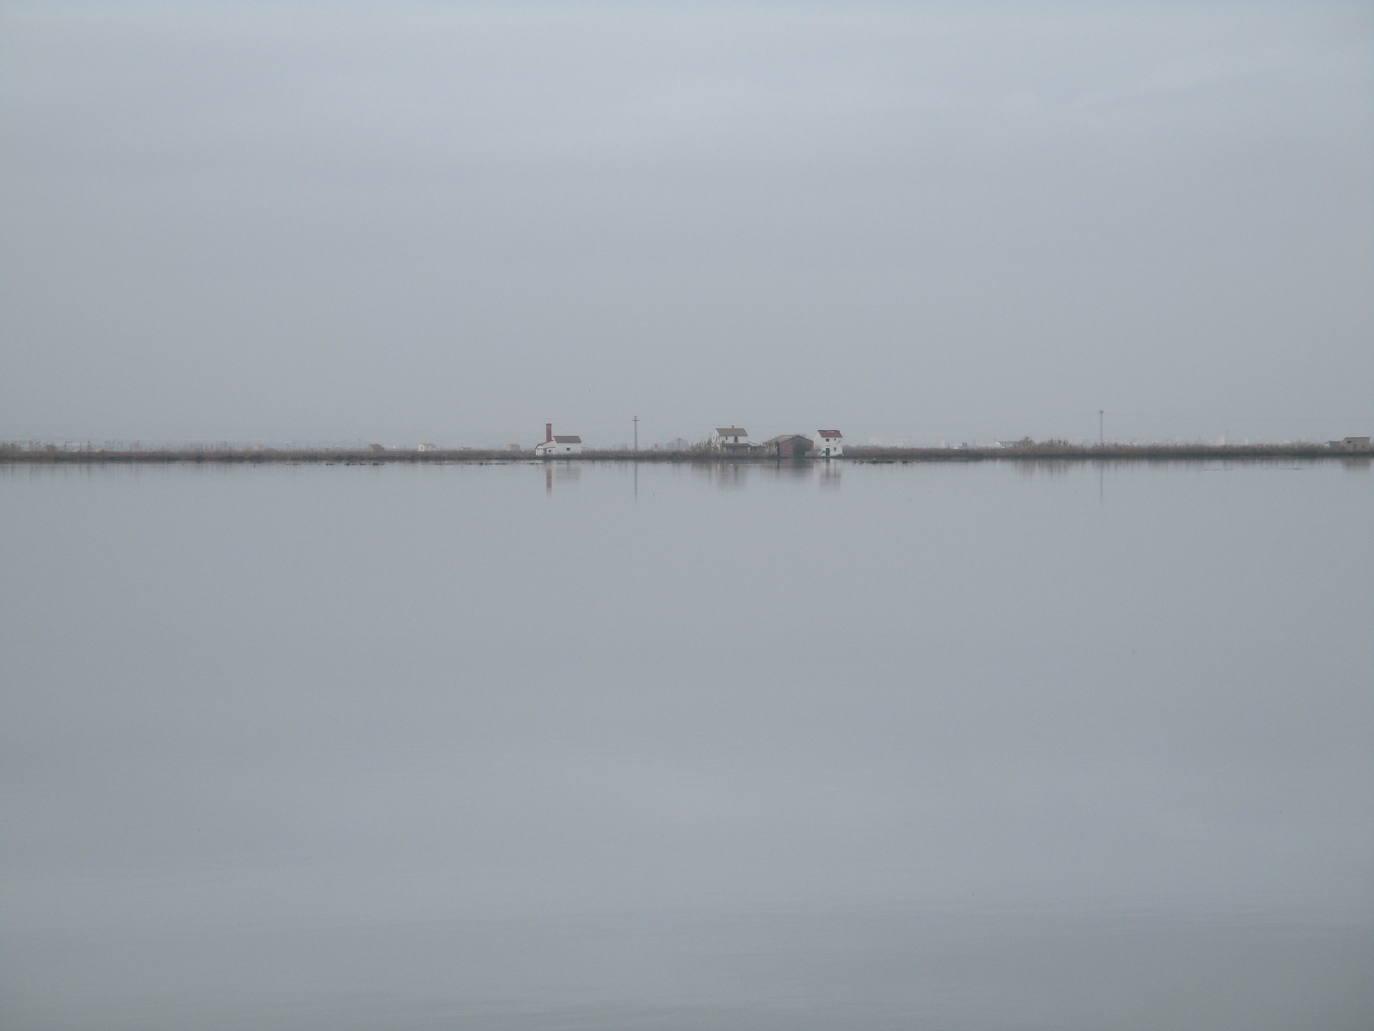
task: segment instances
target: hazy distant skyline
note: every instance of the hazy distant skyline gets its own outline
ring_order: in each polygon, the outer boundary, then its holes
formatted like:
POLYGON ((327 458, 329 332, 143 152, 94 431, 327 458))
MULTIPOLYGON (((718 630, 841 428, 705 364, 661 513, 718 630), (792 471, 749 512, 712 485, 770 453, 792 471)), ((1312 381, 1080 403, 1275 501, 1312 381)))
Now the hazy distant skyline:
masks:
POLYGON ((603 447, 629 441, 636 413, 644 445, 741 423, 757 437, 836 424, 855 442, 1096 437, 1099 407, 1111 438, 1310 439, 1374 431, 1374 11, 1359 3, 599 3, 54 3, 0 5, 0 140, 0 438, 423 441, 491 447, 539 440, 545 421, 603 447))

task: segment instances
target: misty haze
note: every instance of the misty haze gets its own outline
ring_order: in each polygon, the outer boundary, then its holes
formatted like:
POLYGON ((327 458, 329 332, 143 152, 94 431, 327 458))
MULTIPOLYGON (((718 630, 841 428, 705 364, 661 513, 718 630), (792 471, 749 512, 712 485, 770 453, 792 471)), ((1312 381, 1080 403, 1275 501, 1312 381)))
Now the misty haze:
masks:
POLYGON ((608 3, 202 0, 180 4, 11 0, 1 9, 0 119, 5 230, 0 236, 0 440, 417 441, 502 448, 553 418, 603 447, 629 441, 630 415, 643 415, 651 440, 690 439, 737 418, 762 438, 820 424, 844 426, 857 441, 927 443, 1095 436, 1100 408, 1117 440, 1322 440, 1371 431, 1374 202, 1374 18, 1367 3, 911 2, 608 3))

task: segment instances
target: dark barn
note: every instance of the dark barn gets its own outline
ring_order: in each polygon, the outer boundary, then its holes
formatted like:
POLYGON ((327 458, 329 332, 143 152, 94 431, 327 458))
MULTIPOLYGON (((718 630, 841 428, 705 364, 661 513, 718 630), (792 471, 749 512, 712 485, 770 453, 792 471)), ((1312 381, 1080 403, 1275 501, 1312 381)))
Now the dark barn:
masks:
POLYGON ((765 454, 770 457, 791 459, 805 457, 811 448, 811 440, 807 437, 799 435, 780 435, 764 442, 763 449, 765 454))

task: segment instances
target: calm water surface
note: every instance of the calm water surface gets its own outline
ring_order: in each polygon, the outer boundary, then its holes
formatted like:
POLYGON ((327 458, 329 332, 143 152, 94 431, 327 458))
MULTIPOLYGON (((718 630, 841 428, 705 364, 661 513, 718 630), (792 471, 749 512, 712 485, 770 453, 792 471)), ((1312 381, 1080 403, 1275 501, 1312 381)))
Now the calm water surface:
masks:
POLYGON ((0 468, 0 680, 4 693, 1 1025, 21 1031, 55 1029, 654 1028, 1261 1029, 1374 1027, 1374 534, 1374 475, 1367 463, 1124 466, 835 464, 792 467, 567 466, 0 468))

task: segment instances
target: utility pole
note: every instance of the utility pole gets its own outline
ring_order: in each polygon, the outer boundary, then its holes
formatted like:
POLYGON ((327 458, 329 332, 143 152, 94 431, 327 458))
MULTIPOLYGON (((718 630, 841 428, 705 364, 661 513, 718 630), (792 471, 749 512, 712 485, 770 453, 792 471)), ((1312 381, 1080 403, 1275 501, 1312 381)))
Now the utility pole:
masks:
POLYGON ((634 430, 634 444, 633 448, 636 453, 639 449, 638 442, 638 428, 639 418, 636 414, 633 418, 634 430))
POLYGON ((1099 446, 1104 445, 1104 436, 1103 425, 1104 411, 1099 408, 1099 446))

